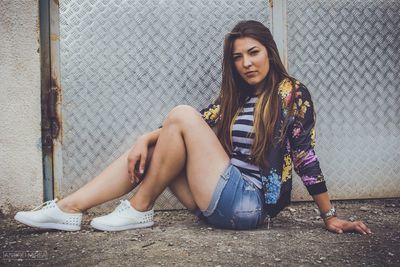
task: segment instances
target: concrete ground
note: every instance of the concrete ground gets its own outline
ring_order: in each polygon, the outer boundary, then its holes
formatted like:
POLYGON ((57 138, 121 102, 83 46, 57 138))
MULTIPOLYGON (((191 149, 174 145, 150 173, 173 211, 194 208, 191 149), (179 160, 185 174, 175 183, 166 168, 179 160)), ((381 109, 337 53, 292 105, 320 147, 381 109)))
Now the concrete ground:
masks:
POLYGON ((313 203, 295 203, 280 213, 274 220, 270 228, 266 225, 254 231, 237 231, 216 229, 207 225, 185 211, 164 211, 156 212, 156 223, 154 227, 146 229, 121 232, 106 232, 94 231, 88 223, 94 214, 86 213, 83 229, 79 232, 70 232, 50 231, 30 228, 15 222, 11 216, 1 216, 0 221, 0 265, 9 266, 178 266, 380 266, 400 266, 400 199, 385 199, 387 200, 335 201, 340 217, 352 220, 363 220, 373 231, 373 235, 365 236, 353 233, 334 234, 325 230, 313 203))

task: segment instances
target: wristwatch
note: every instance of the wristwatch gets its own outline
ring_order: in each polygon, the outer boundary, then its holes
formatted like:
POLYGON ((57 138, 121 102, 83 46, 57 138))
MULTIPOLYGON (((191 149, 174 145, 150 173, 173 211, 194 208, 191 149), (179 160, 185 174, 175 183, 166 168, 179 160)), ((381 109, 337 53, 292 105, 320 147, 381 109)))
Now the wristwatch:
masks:
POLYGON ((336 217, 336 210, 334 206, 332 206, 331 209, 324 213, 322 212, 321 211, 320 215, 322 219, 326 219, 332 217, 336 217))

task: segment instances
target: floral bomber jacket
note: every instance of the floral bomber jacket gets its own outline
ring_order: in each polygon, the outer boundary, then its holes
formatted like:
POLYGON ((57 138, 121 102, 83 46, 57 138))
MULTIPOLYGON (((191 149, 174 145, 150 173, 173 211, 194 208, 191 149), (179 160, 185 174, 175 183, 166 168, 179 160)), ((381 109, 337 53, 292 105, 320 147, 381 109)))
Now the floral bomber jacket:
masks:
MULTIPOLYGON (((267 151, 268 169, 261 168, 261 178, 265 203, 265 209, 270 217, 274 217, 285 207, 290 204, 291 199, 292 181, 292 165, 304 184, 310 195, 316 195, 327 191, 326 185, 314 149, 315 143, 315 114, 310 94, 308 90, 304 85, 297 81, 293 84, 290 80, 286 79, 279 84, 279 93, 281 103, 277 126, 275 130, 275 135, 279 137, 283 123, 288 115, 288 127, 282 144, 271 148, 267 151), (287 111, 290 102, 293 86, 295 86, 295 99, 293 108, 293 112, 289 115, 287 111)), ((211 128, 218 123, 219 115, 219 104, 212 104, 200 111, 204 119, 211 128)))

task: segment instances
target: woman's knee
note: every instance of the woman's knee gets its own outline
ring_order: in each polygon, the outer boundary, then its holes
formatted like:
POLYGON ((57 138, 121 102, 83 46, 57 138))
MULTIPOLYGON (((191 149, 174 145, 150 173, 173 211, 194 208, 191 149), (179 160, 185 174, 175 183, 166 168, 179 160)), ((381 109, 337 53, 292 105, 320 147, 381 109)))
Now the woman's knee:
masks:
POLYGON ((173 123, 180 123, 192 121, 194 117, 199 117, 199 115, 198 111, 191 106, 187 105, 178 105, 171 110, 166 117, 164 121, 164 126, 173 123))

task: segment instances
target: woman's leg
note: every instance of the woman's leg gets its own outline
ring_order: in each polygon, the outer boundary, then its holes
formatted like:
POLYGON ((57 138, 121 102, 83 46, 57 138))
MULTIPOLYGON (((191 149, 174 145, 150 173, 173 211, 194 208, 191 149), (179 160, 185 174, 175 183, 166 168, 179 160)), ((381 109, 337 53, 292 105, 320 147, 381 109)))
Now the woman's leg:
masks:
POLYGON ((229 158, 212 129, 204 121, 196 110, 188 106, 178 106, 169 113, 165 121, 156 144, 153 156, 149 167, 141 185, 136 193, 131 200, 132 206, 139 211, 143 211, 151 209, 156 199, 168 185, 170 185, 174 180, 182 171, 186 171, 187 180, 192 195, 195 202, 200 209, 205 210, 208 206, 217 183, 221 175, 229 163, 229 158))
MULTIPOLYGON (((70 212, 80 212, 124 195, 131 191, 134 187, 128 178, 127 163, 128 150, 97 176, 75 192, 56 203, 63 211, 70 212)), ((182 106, 175 109, 166 120, 164 129, 169 125, 177 122, 170 123, 170 121, 181 121, 180 116, 185 114, 185 110, 181 115, 179 109, 189 109, 191 116, 195 116, 201 123, 207 134, 203 136, 200 132, 196 135, 212 146, 217 146, 220 153, 224 154, 226 160, 213 161, 212 157, 205 154, 204 161, 206 168, 210 165, 207 161, 214 163, 217 167, 216 176, 214 175, 215 180, 210 182, 211 189, 215 188, 212 184, 217 182, 220 174, 229 162, 226 154, 214 133, 193 108, 182 106), (210 141, 206 141, 210 138, 210 141)), ((186 176, 186 171, 182 166, 179 171, 174 171, 175 176, 171 178, 166 177, 166 180, 171 180, 167 184, 170 189, 182 204, 191 211, 195 210, 197 206, 190 188, 188 180, 186 176)), ((153 162, 153 155, 154 147, 150 147, 147 162, 153 162)), ((204 178, 208 179, 207 172, 211 172, 211 176, 213 171, 207 169, 199 172, 204 174, 204 178)), ((150 167, 153 163, 147 167, 148 169, 145 180, 149 175, 150 169, 155 169, 150 167)), ((157 177, 163 177, 163 172, 159 170, 157 177)), ((172 139, 167 136, 168 142, 173 143, 172 139)), ((160 193, 164 190, 166 185, 164 184, 160 193)), ((177 127, 172 124, 172 128, 177 127)), ((210 195, 213 190, 209 191, 210 195)), ((211 150, 215 149, 211 146, 211 150)), ((218 153, 214 155, 218 157, 218 153)))
MULTIPOLYGON (((127 163, 127 157, 130 150, 129 150, 112 163, 96 177, 72 194, 57 202, 57 204, 64 212, 80 212, 124 195, 133 190, 134 186, 128 178, 127 163)), ((170 185, 169 187, 172 192, 185 207, 192 211, 196 209, 197 207, 194 201, 184 172, 182 171, 170 185)), ((154 145, 149 150, 147 162, 150 162, 154 151, 154 145)))
POLYGON ((191 192, 185 172, 183 172, 177 176, 169 185, 168 187, 170 190, 175 196, 188 210, 193 212, 197 210, 198 208, 193 196, 192 192, 191 192))
POLYGON ((96 177, 90 181, 78 190, 70 195, 59 201, 57 203, 61 210, 68 212, 81 212, 95 206, 124 195, 132 190, 134 186, 130 181, 128 177, 128 162, 127 158, 130 151, 126 151, 125 153, 112 163, 96 177))
MULTIPOLYGON (((176 176, 169 185, 168 187, 170 190, 175 196, 188 210, 193 211, 197 210, 197 206, 193 198, 187 179, 185 170, 184 170, 176 176)), ((149 168, 150 164, 154 151, 155 146, 150 146, 149 149, 147 160, 147 164, 146 168, 149 168)))

